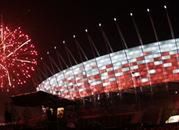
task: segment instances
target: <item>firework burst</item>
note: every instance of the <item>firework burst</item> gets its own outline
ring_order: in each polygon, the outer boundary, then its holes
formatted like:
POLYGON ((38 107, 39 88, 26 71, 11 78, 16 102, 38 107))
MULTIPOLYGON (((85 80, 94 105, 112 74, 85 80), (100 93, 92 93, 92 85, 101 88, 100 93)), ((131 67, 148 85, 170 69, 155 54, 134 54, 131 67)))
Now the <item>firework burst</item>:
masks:
POLYGON ((2 25, 0 27, 0 87, 3 88, 7 88, 7 89, 22 85, 26 83, 29 78, 30 80, 33 71, 35 70, 35 66, 37 65, 36 57, 37 59, 37 52, 34 45, 31 42, 31 40, 28 35, 27 35, 22 32, 20 27, 15 29, 9 29, 9 28, 2 25))

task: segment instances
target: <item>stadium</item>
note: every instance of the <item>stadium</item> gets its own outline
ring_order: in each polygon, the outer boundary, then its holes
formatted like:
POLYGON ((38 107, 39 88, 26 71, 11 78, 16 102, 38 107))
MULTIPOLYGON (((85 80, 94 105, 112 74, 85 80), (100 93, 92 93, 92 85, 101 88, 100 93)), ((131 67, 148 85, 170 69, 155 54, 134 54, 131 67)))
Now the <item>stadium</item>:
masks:
MULTIPOLYGON (((132 13, 130 13, 140 44, 139 46, 128 48, 123 35, 118 25, 116 27, 125 47, 123 50, 113 52, 87 60, 83 62, 67 68, 56 73, 45 80, 38 85, 37 91, 43 91, 62 98, 75 101, 76 102, 81 102, 77 109, 78 115, 80 122, 81 128, 91 128, 91 123, 95 126, 107 128, 137 128, 135 129, 144 128, 164 128, 168 129, 177 127, 177 125, 171 127, 170 125, 166 126, 165 123, 178 122, 178 114, 179 110, 178 101, 178 95, 179 87, 178 89, 179 73, 179 57, 178 53, 179 49, 179 39, 174 37, 173 30, 169 16, 167 15, 168 24, 170 28, 172 39, 159 41, 151 15, 150 15, 150 20, 156 40, 156 42, 145 44, 143 44, 137 25, 132 13)), ((103 34, 103 37, 111 50, 109 42, 104 30, 101 29, 103 34)), ((146 12, 151 12, 148 8, 146 12)), ((101 27, 101 23, 99 23, 99 27, 101 27)), ((165 5, 164 9, 168 8, 165 5)), ((113 19, 116 23, 116 18, 113 19)), ((166 15, 168 13, 166 9, 166 15)), ((96 49, 94 45, 93 43, 94 49, 96 49)))
POLYGON ((124 50, 112 53, 92 59, 90 60, 74 66, 55 74, 44 81, 38 86, 37 90, 39 90, 54 94, 56 94, 61 97, 69 99, 75 99, 82 98, 93 95, 97 94, 113 92, 126 90, 131 88, 135 89, 139 87, 151 86, 158 84, 170 82, 175 82, 179 80, 179 74, 178 76, 179 71, 178 60, 178 51, 179 39, 172 39, 170 40, 162 41, 153 43, 124 50))
POLYGON ((121 1, 94 1, 90 0, 82 1, 51 0, 39 1, 25 1, 21 0, 15 1, 6 1, 1 1, 0 8, 1 15, 0 26, 0 130, 67 130, 71 129, 78 130, 105 130, 109 129, 130 130, 179 130, 179 22, 177 1, 133 1, 129 0, 121 1))
MULTIPOLYGON (((123 42, 125 49, 119 51, 111 52, 107 54, 93 58, 67 68, 60 71, 49 77, 38 85, 37 91, 43 91, 62 98, 75 101, 81 103, 78 107, 78 117, 81 121, 81 125, 86 128, 91 126, 85 122, 92 122, 100 127, 109 128, 126 128, 130 127, 138 129, 139 128, 164 128, 168 129, 178 127, 177 125, 171 127, 170 125, 166 126, 165 123, 178 122, 179 107, 178 96, 179 86, 178 88, 179 74, 179 39, 174 37, 174 34, 170 19, 168 15, 167 8, 165 5, 164 7, 171 33, 172 39, 159 41, 151 14, 149 17, 156 40, 155 42, 144 44, 142 40, 136 23, 132 13, 130 13, 135 30, 136 30, 140 45, 134 47, 128 48, 126 44, 123 36, 119 27, 117 26, 119 34, 123 42)), ((103 30, 103 36, 107 43, 109 42, 103 30)), ((151 12, 148 8, 146 12, 151 12)), ((113 19, 116 23, 116 18, 113 19)), ((101 22, 98 26, 101 27, 101 22)), ((108 46, 110 48, 109 43, 108 46)))
POLYGON ((88 119, 97 120, 110 127, 115 126, 119 126, 119 122, 124 125, 134 123, 143 123, 150 124, 165 123, 165 122, 174 110, 177 115, 177 101, 179 73, 178 51, 179 39, 172 39, 163 41, 156 42, 123 50, 98 57, 74 66, 55 74, 44 81, 37 88, 38 91, 44 91, 65 98, 72 100, 83 100, 83 105, 80 110, 81 118, 88 119), (109 118, 115 118, 110 122, 109 118), (158 114, 164 112, 163 115, 158 114), (133 120, 135 122, 129 122, 133 120))
MULTIPOLYGON (((155 130, 160 129, 178 129, 179 114, 179 39, 175 35, 171 21, 167 10, 167 6, 163 5, 165 20, 163 26, 170 29, 166 31, 168 38, 162 38, 163 32, 157 30, 159 25, 155 24, 149 8, 146 9, 148 25, 142 29, 146 31, 149 25, 150 33, 145 33, 138 28, 137 24, 143 22, 142 18, 136 22, 134 17, 138 18, 141 15, 133 15, 133 13, 128 14, 132 21, 128 24, 124 19, 125 25, 115 17, 112 22, 114 28, 105 26, 110 24, 104 22, 104 26, 100 23, 98 25, 98 31, 94 32, 93 29, 88 30, 83 28, 87 37, 82 36, 82 40, 78 39, 78 32, 73 37, 73 45, 67 45, 65 40, 61 43, 55 46, 48 44, 54 49, 48 48, 47 52, 36 62, 34 58, 32 64, 37 67, 35 75, 30 75, 30 70, 35 72, 35 67, 23 67, 30 64, 30 59, 23 60, 13 57, 17 62, 26 62, 20 66, 16 64, 11 64, 11 59, 6 67, 16 65, 23 75, 27 75, 26 80, 30 82, 31 90, 27 90, 29 93, 24 93, 13 95, 7 99, 9 104, 5 104, 4 110, 9 110, 14 117, 8 121, 5 117, 5 124, 1 124, 0 127, 23 129, 29 128, 38 130, 47 129, 66 129, 70 128, 79 129, 109 129, 113 128, 120 129, 134 129, 132 130, 145 129, 155 130), (133 31, 137 34, 137 42, 133 40, 133 36, 126 37, 125 33, 125 29, 129 30, 129 26, 132 22, 133 31), (156 39, 152 41, 147 40, 143 37, 151 37, 156 39), (106 51, 102 54, 98 53, 104 49, 106 51), (129 38, 133 43, 129 44, 129 38), (117 49, 113 49, 114 45, 117 49), (93 53, 93 57, 89 56, 93 53), (100 31, 100 36, 97 35, 100 31), (34 90, 31 89, 33 85, 34 90), (116 44, 121 47, 120 48, 116 44)), ((11 81, 8 75, 3 75, 1 83, 6 78, 4 83, 8 83, 9 88, 1 88, 9 93, 13 93, 11 86, 11 81)), ((13 84, 28 86, 22 77, 23 81, 13 79, 13 84)), ((13 52, 26 45, 26 41, 13 52)), ((25 55, 27 49, 20 49, 25 55)), ((32 56, 37 56, 37 53, 31 52, 32 56)), ((6 72, 1 64, 2 73, 6 72)), ((4 67, 7 63, 2 60, 4 67)), ((18 72, 15 78, 19 78, 18 72)), ((35 49, 32 45, 30 49, 35 49)), ((157 13, 156 17, 160 20, 157 13)), ((58 35, 57 41, 60 39, 58 35)), ((12 72, 16 74, 13 70, 12 72)))

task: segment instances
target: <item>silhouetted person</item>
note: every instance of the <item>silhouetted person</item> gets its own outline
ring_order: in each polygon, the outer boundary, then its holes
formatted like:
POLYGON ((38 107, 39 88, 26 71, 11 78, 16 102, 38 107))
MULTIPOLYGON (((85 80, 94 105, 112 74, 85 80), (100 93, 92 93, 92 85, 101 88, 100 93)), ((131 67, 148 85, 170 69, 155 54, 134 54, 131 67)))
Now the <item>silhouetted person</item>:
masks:
POLYGON ((47 108, 46 111, 47 116, 47 120, 48 130, 55 130, 56 128, 55 129, 56 125, 54 124, 53 111, 51 108, 47 108))
POLYGON ((50 109, 51 108, 47 108, 46 112, 48 121, 52 121, 52 113, 50 109))
POLYGON ((4 114, 5 122, 7 123, 12 122, 12 114, 9 109, 8 106, 8 104, 5 104, 5 110, 4 114))

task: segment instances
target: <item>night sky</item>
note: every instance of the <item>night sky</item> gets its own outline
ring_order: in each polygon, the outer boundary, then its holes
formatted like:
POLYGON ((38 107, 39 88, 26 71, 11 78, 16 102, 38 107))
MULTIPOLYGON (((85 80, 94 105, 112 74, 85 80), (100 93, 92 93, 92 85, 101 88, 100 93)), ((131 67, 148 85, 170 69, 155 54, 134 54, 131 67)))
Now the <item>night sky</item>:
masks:
MULTIPOLYGON (((149 19, 147 16, 146 9, 150 7, 155 24, 159 38, 159 40, 165 40, 171 38, 166 18, 165 10, 163 8, 164 3, 168 6, 168 10, 174 29, 176 38, 179 36, 179 21, 177 5, 176 1, 148 0, 139 1, 137 0, 97 0, 56 0, 5 0, 3 1, 1 0, 0 7, 0 11, 3 18, 4 23, 8 26, 16 27, 21 26, 24 32, 28 33, 35 44, 39 53, 39 57, 46 57, 46 52, 50 50, 52 58, 56 56, 52 47, 57 46, 58 51, 64 58, 64 48, 62 44, 61 44, 63 40, 66 40, 67 45, 70 49, 74 55, 78 62, 80 62, 78 56, 74 42, 73 37, 72 39, 73 34, 77 35, 77 38, 81 46, 83 47, 89 58, 93 58, 86 35, 84 30, 88 28, 89 32, 95 43, 101 55, 107 54, 108 53, 105 47, 105 43, 99 30, 98 23, 101 22, 104 30, 110 41, 112 48, 116 51, 123 49, 121 44, 121 40, 116 30, 115 25, 113 19, 115 16, 119 20, 122 31, 129 47, 131 47, 139 45, 138 39, 131 20, 129 14, 131 11, 133 12, 142 37, 144 43, 154 42, 155 40, 149 19)), ((46 78, 51 75, 49 74, 46 78)))

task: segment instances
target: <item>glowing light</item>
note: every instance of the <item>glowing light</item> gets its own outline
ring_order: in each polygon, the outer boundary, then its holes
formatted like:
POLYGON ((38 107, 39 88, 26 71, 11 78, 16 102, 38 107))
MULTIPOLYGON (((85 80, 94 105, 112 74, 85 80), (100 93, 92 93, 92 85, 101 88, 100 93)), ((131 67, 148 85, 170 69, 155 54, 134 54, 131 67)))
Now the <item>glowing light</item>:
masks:
POLYGON ((175 94, 178 94, 178 91, 175 91, 175 94))
POLYGON ((179 122, 179 115, 173 115, 175 116, 171 116, 168 118, 169 119, 164 122, 166 123, 175 123, 179 122))
POLYGON ((164 5, 164 9, 167 9, 167 7, 168 6, 164 5))
POLYGON ((37 59, 37 52, 34 46, 31 42, 31 40, 27 34, 25 34, 22 32, 20 27, 17 28, 13 30, 14 29, 8 29, 10 28, 1 25, 0 28, 0 82, 1 88, 5 88, 9 91, 10 86, 12 88, 13 88, 17 86, 19 84, 24 85, 22 84, 27 82, 25 81, 32 76, 31 75, 34 70, 34 68, 37 64, 36 57, 37 59), (27 71, 24 70, 29 70, 27 71))
POLYGON ((114 21, 117 21, 116 17, 115 19, 114 17, 114 21))
POLYGON ((76 35, 73 35, 73 38, 76 38, 76 35))
POLYGON ((147 8, 147 12, 150 12, 150 10, 151 9, 147 8))
POLYGON ((130 13, 130 16, 133 16, 133 13, 130 13))
POLYGON ((102 25, 101 23, 98 24, 100 28, 102 25))
POLYGON ((85 32, 88 32, 88 29, 85 29, 85 32))

